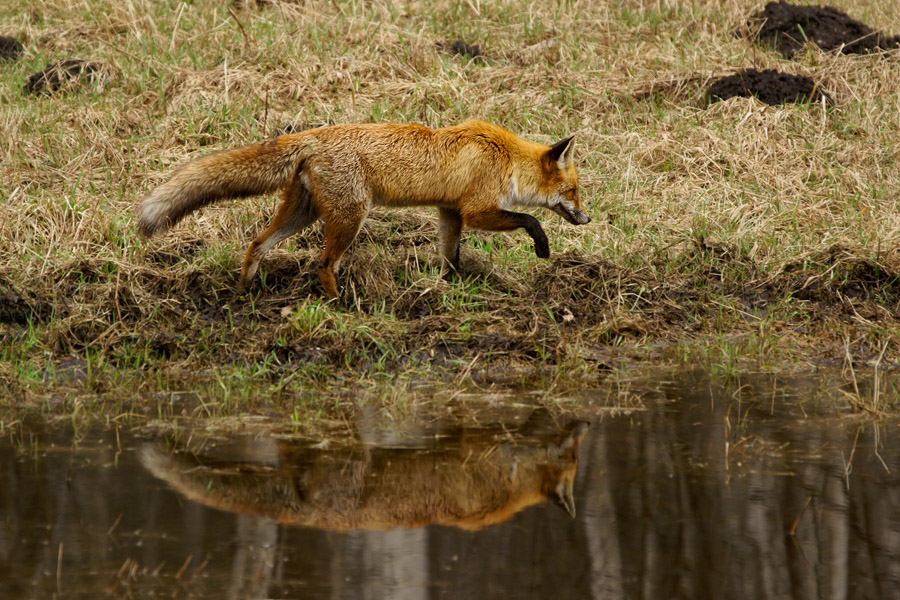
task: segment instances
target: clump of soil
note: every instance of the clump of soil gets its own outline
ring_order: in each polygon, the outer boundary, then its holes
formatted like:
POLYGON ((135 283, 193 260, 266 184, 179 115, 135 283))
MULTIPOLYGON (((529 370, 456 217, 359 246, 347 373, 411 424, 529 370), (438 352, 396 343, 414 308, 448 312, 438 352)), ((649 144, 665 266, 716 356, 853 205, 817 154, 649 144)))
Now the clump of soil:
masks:
POLYGON ((33 323, 37 323, 45 319, 51 313, 51 308, 41 301, 25 297, 12 287, 0 280, 0 324, 12 324, 23 326, 33 323))
POLYGON ((4 36, 0 36, 0 61, 7 61, 11 62, 17 60, 24 50, 24 46, 15 38, 4 36))
POLYGON ((45 69, 30 76, 24 88, 27 93, 37 94, 41 93, 48 94, 59 90, 65 87, 73 86, 81 81, 86 80, 93 84, 97 84, 102 92, 102 86, 109 78, 109 70, 101 63, 79 59, 68 59, 48 65, 45 69))
POLYGON ((478 44, 468 44, 460 40, 456 40, 448 45, 439 42, 436 47, 440 50, 445 50, 452 54, 455 54, 482 64, 486 62, 486 57, 478 44))
MULTIPOLYGON (((756 32, 753 37, 760 43, 774 48, 786 57, 790 57, 802 48, 808 40, 824 50, 838 50, 843 53, 863 53, 900 48, 900 36, 892 36, 874 30, 860 21, 852 19, 845 13, 829 6, 800 6, 781 1, 768 3, 762 11, 752 16, 746 25, 748 29, 756 32)), ((737 34, 741 37, 746 32, 739 30, 737 34)))
POLYGON ((837 245, 787 264, 779 276, 772 279, 772 283, 781 287, 780 293, 789 293, 795 298, 818 302, 874 319, 878 318, 879 311, 874 307, 883 307, 888 315, 897 315, 900 308, 900 274, 895 265, 860 256, 853 249, 837 245), (866 307, 866 302, 875 305, 866 307))
POLYGON ((706 95, 706 101, 710 103, 734 97, 747 97, 754 96, 768 105, 779 105, 789 102, 803 103, 810 102, 820 102, 823 97, 830 101, 830 97, 819 89, 816 83, 808 77, 783 73, 773 69, 761 71, 747 69, 730 76, 720 78, 711 85, 706 95))

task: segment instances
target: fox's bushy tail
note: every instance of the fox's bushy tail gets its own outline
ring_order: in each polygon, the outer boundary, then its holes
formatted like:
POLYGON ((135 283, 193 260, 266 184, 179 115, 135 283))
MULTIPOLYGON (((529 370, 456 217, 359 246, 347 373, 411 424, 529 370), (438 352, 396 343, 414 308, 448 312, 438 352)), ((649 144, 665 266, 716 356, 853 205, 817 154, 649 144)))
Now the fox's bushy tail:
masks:
POLYGON ((286 139, 277 138, 248 146, 204 156, 189 163, 174 173, 170 180, 156 188, 143 200, 139 210, 138 227, 142 235, 149 236, 165 231, 190 213, 214 201, 229 198, 239 198, 273 192, 287 185, 298 165, 300 148, 286 139))
POLYGON ((291 509, 302 505, 302 498, 298 497, 296 486, 291 480, 284 477, 275 476, 267 469, 264 476, 254 476, 252 471, 235 476, 206 469, 198 462, 181 454, 169 454, 150 444, 145 444, 138 448, 138 457, 143 466, 155 476, 192 501, 224 510, 279 518, 283 514, 289 514, 291 509))

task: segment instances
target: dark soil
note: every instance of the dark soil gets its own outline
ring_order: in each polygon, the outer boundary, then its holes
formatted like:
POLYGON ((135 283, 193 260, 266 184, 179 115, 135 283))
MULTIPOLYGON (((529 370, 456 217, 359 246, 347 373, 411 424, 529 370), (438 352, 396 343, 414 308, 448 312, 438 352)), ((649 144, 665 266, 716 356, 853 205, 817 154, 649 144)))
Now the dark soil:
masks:
POLYGON ((100 63, 79 59, 68 59, 49 65, 43 70, 30 76, 24 87, 26 93, 38 94, 42 93, 47 94, 60 90, 64 86, 86 79, 93 83, 98 83, 105 79, 105 70, 100 63))
POLYGON ((821 101, 823 97, 830 99, 817 85, 813 80, 805 76, 793 75, 773 70, 758 71, 754 69, 745 69, 733 75, 721 78, 713 83, 706 94, 707 103, 711 103, 733 97, 747 97, 754 96, 766 104, 779 105, 790 102, 803 103, 821 101))
POLYGON ((460 40, 456 40, 447 45, 438 42, 437 47, 440 50, 445 50, 451 54, 455 54, 482 64, 486 62, 486 57, 478 44, 468 44, 460 40))
MULTIPOLYGON (((477 360, 479 369, 570 364, 573 358, 603 368, 629 357, 647 358, 649 339, 663 353, 667 343, 718 335, 767 332, 785 343, 809 346, 809 360, 842 361, 851 338, 853 357, 868 360, 878 356, 873 333, 900 327, 900 251, 874 257, 866 250, 834 246, 769 272, 735 245, 699 239, 675 256, 635 269, 595 257, 573 254, 557 255, 530 273, 508 278, 469 256, 463 266, 470 281, 483 280, 487 289, 510 291, 477 298, 477 306, 460 306, 452 300, 455 285, 412 287, 392 279, 392 267, 369 269, 361 258, 342 270, 345 298, 321 309, 319 324, 304 325, 303 309, 297 310, 298 300, 322 295, 313 263, 290 256, 264 261, 262 281, 247 295, 236 291, 236 276, 190 265, 196 242, 155 254, 147 268, 120 273, 113 264, 87 258, 58 265, 47 274, 54 291, 17 289, 0 278, 0 350, 17 347, 27 338, 36 350, 60 359, 100 350, 107 365, 131 369, 138 354, 146 367, 190 359, 191 369, 203 370, 223 365, 265 363, 273 378, 302 369, 310 376, 326 380, 352 369, 354 373, 400 372, 423 367, 453 371, 477 360)), ((406 260, 416 260, 416 250, 407 248, 406 260)))
POLYGON ((4 282, 0 276, 0 324, 12 324, 26 327, 30 323, 38 323, 50 315, 51 309, 46 303, 36 298, 26 297, 10 285, 4 282))
POLYGON ((836 310, 852 314, 861 310, 877 316, 880 311, 895 318, 900 315, 900 273, 891 266, 857 256, 852 250, 839 246, 834 246, 814 256, 788 264, 772 283, 781 286, 781 293, 789 292, 793 297, 809 301, 833 304, 836 310), (810 270, 810 263, 818 264, 819 270, 810 270))
POLYGON ((877 31, 862 23, 851 18, 845 13, 829 6, 807 6, 795 5, 783 2, 769 2, 762 11, 752 16, 748 22, 746 28, 735 32, 742 38, 749 30, 757 42, 775 49, 785 56, 790 57, 802 48, 808 40, 825 51, 837 50, 843 53, 866 53, 900 48, 900 36, 893 36, 877 31))
POLYGON ((4 36, 0 36, 0 61, 7 61, 11 62, 17 60, 24 50, 23 45, 15 38, 4 36))

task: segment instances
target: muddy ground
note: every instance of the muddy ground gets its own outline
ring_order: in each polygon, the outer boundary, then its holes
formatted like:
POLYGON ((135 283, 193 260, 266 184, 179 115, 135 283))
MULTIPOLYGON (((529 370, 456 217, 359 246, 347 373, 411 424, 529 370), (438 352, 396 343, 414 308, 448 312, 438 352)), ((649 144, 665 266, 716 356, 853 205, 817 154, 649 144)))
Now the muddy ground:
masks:
POLYGON ((776 106, 787 102, 818 103, 824 98, 831 100, 811 78, 799 75, 794 75, 771 69, 760 71, 753 69, 744 69, 733 75, 716 80, 710 87, 706 95, 708 103, 735 97, 755 97, 767 104, 776 106))
POLYGON ((36 72, 29 77, 24 86, 24 92, 31 94, 49 94, 84 84, 97 86, 99 91, 103 92, 103 85, 110 76, 108 67, 99 63, 87 60, 75 58, 69 58, 46 66, 43 70, 36 72))
POLYGON ((0 36, 0 62, 7 61, 11 62, 17 60, 24 50, 24 48, 20 41, 12 37, 6 36, 0 36))
MULTIPOLYGON (((673 358, 677 346, 728 331, 730 340, 758 345, 749 355, 792 358, 815 364, 844 364, 849 355, 859 364, 881 358, 877 332, 900 325, 900 254, 893 252, 877 261, 862 259, 854 249, 837 246, 786 264, 778 273, 768 273, 734 246, 696 240, 675 259, 685 268, 678 277, 661 270, 662 264, 633 269, 578 254, 556 256, 519 280, 491 268, 481 257, 464 254, 463 267, 474 282, 494 287, 509 284, 509 293, 473 296, 474 308, 462 310, 448 302, 459 283, 406 287, 391 284, 390 293, 371 279, 390 275, 368 271, 363 257, 351 258, 343 273, 345 296, 339 304, 315 305, 321 291, 311 256, 276 257, 263 263, 265 286, 245 296, 236 292, 236 275, 193 268, 176 275, 149 265, 187 260, 204 245, 198 241, 149 254, 147 269, 124 273, 98 260, 59 265, 48 277, 56 281, 54 294, 38 293, 0 281, 0 337, 20 336, 24 330, 49 325, 40 335, 47 351, 75 369, 75 379, 84 379, 83 363, 63 360, 91 349, 102 352, 108 366, 128 368, 135 355, 142 356, 142 370, 158 365, 181 365, 192 373, 223 366, 248 366, 265 362, 272 377, 302 369, 324 380, 343 370, 358 374, 421 368, 458 372, 467 363, 478 371, 570 365, 602 370, 645 359, 673 358), (342 325, 343 319, 356 320, 355 328, 342 325)), ((402 261, 421 261, 428 268, 427 254, 413 246, 397 249, 402 261)))

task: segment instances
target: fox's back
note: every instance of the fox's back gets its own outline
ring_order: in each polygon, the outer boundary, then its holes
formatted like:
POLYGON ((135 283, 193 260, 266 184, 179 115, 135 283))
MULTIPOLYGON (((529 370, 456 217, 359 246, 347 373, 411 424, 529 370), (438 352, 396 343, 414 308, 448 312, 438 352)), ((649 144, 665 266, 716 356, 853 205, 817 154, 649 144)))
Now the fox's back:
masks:
POLYGON ((310 130, 289 136, 291 143, 304 143, 311 151, 308 160, 312 172, 333 185, 352 184, 357 177, 363 179, 375 203, 384 205, 452 204, 477 186, 506 186, 512 170, 513 154, 522 150, 512 146, 531 145, 502 128, 480 121, 469 121, 460 125, 434 130, 416 124, 357 124, 337 125, 310 130))

